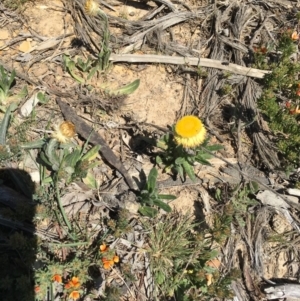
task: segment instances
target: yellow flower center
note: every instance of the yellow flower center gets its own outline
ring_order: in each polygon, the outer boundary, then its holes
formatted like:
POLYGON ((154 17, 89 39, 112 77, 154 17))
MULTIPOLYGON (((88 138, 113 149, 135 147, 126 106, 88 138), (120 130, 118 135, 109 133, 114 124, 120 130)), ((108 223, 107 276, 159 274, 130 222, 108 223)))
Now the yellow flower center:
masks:
POLYGON ((75 130, 75 126, 72 122, 68 121, 66 121, 62 123, 59 127, 59 129, 62 135, 68 138, 70 138, 74 137, 76 133, 75 130))
POLYGON ((196 117, 194 116, 185 116, 177 122, 175 129, 176 134, 184 138, 189 138, 193 137, 198 134, 202 130, 203 126, 202 122, 196 117))

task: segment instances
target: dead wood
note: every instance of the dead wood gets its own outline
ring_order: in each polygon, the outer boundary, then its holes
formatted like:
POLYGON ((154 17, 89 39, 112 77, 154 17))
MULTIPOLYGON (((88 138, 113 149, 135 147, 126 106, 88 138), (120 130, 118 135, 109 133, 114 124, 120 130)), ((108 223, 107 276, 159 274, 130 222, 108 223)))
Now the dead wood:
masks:
POLYGON ((266 293, 266 297, 268 300, 272 300, 284 298, 300 298, 300 284, 293 284, 285 283, 287 284, 283 284, 271 286, 264 288, 264 292, 266 293))

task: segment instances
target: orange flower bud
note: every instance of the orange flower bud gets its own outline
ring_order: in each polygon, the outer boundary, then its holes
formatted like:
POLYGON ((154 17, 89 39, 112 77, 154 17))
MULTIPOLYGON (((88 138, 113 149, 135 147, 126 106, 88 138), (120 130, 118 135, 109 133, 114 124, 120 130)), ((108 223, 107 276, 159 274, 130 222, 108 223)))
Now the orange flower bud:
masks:
POLYGON ((295 41, 299 39, 299 36, 297 32, 298 31, 294 31, 291 36, 291 39, 295 41))
POLYGON ((100 246, 100 251, 102 252, 106 252, 109 248, 105 243, 101 245, 100 246))
POLYGON ((119 261, 119 256, 115 255, 113 258, 113 261, 116 263, 120 262, 119 261))

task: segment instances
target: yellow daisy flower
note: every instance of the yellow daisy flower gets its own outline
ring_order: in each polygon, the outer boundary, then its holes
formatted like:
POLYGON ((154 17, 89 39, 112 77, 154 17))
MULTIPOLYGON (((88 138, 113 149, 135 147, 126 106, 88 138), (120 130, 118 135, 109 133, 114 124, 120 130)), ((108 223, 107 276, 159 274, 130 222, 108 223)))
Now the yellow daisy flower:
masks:
POLYGON ((197 146, 203 143, 205 139, 206 135, 206 130, 203 124, 200 119, 195 116, 185 116, 182 118, 176 123, 174 137, 177 144, 180 144, 186 147, 192 148, 197 146))
POLYGON ((66 122, 62 122, 59 126, 55 126, 55 130, 52 134, 52 138, 56 139, 61 143, 65 143, 69 141, 70 139, 74 137, 76 133, 75 129, 75 125, 72 122, 68 121, 64 121, 66 122))
POLYGON ((95 16, 96 16, 99 10, 99 8, 97 2, 96 2, 92 0, 87 0, 85 3, 84 8, 85 6, 85 11, 86 11, 88 15, 95 16))

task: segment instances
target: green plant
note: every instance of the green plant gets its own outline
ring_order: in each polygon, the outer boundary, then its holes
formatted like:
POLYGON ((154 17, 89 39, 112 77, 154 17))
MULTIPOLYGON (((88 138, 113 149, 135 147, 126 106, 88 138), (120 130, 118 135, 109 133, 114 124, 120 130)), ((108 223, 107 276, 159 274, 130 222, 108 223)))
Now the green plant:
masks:
POLYGON ((112 231, 113 231, 113 235, 116 237, 120 237, 125 234, 131 231, 132 229, 132 227, 129 222, 130 214, 128 210, 123 208, 118 212, 116 220, 110 219, 107 222, 107 224, 112 231))
MULTIPOLYGON (((52 183, 58 206, 64 221, 68 228, 68 233, 73 239, 73 228, 66 215, 60 199, 59 182, 63 181, 67 184, 76 179, 81 179, 86 177, 89 169, 97 166, 98 162, 91 162, 100 149, 99 145, 95 146, 86 152, 87 143, 81 148, 71 143, 67 144, 61 144, 55 139, 50 139, 43 147, 40 153, 40 161, 43 167, 48 169, 52 172, 49 177, 42 179, 44 183, 52 183)), ((41 174, 45 174, 44 170, 41 174)))
POLYGON ((198 66, 197 71, 197 75, 201 78, 206 78, 208 75, 207 71, 205 70, 200 66, 198 66))
POLYGON ((291 162, 295 164, 299 164, 300 139, 298 109, 298 105, 300 98, 300 84, 297 78, 300 71, 300 63, 291 60, 291 55, 296 52, 296 46, 292 31, 283 29, 279 37, 278 44, 275 48, 277 54, 276 58, 272 58, 268 57, 268 48, 264 47, 255 50, 255 66, 273 71, 266 75, 262 81, 263 87, 262 95, 258 100, 259 107, 268 123, 271 130, 276 134, 277 145, 279 149, 284 156, 285 160, 285 165, 291 162), (290 101, 283 100, 287 99, 290 101))
POLYGON ((119 301, 122 295, 122 294, 121 290, 117 287, 113 286, 109 287, 106 287, 105 292, 105 296, 103 300, 108 301, 119 301))
POLYGON ((254 206, 258 204, 258 201, 254 199, 253 195, 259 190, 259 185, 255 182, 251 182, 241 187, 239 186, 234 190, 233 195, 230 201, 229 207, 233 207, 232 208, 227 210, 234 212, 231 214, 240 227, 244 227, 245 225, 245 216, 249 214, 248 211, 248 207, 250 206, 254 206))
POLYGON ((65 180, 67 184, 76 179, 77 178, 84 178, 87 176, 88 170, 93 168, 99 163, 95 162, 92 162, 93 157, 97 154, 100 148, 100 145, 95 146, 85 153, 87 144, 82 148, 77 146, 72 143, 66 144, 61 144, 55 139, 51 139, 46 143, 45 143, 40 153, 40 157, 42 165, 51 170, 53 173, 51 177, 53 181, 65 180))
MULTIPOLYGON (((231 230, 231 223, 234 222, 240 227, 244 227, 245 225, 246 216, 249 215, 248 210, 249 206, 254 206, 258 204, 258 203, 252 196, 258 191, 259 187, 256 182, 250 182, 250 183, 239 185, 233 190, 233 194, 229 201, 224 206, 222 214, 215 214, 214 217, 213 226, 210 230, 210 232, 216 242, 223 244, 226 239, 230 236, 231 230)), ((221 190, 217 189, 215 198, 220 202, 221 200, 220 196, 221 190)))
POLYGON ((146 249, 150 260, 150 267, 153 274, 156 287, 157 296, 164 297, 170 297, 175 296, 175 300, 205 300, 204 297, 211 297, 215 295, 215 290, 210 290, 210 285, 207 280, 207 275, 212 274, 214 278, 213 288, 219 287, 226 288, 227 296, 229 296, 228 282, 230 281, 227 276, 222 278, 218 272, 218 269, 208 264, 211 260, 215 259, 218 253, 216 250, 212 249, 212 237, 205 235, 207 231, 199 228, 199 224, 194 222, 191 216, 173 211, 162 218, 155 218, 144 223, 145 227, 148 231, 148 248, 146 249))
POLYGON ((14 69, 9 75, 9 72, 5 70, 3 66, 1 64, 0 66, 0 110, 3 112, 7 111, 6 110, 6 106, 8 102, 19 101, 20 98, 22 98, 26 97, 28 93, 26 85, 25 87, 24 85, 23 89, 16 94, 14 96, 14 94, 11 90, 13 86, 15 79, 16 74, 14 69))
POLYGON ((224 96, 230 94, 233 90, 232 85, 228 84, 224 84, 220 90, 221 97, 222 96, 224 96))
POLYGON ((4 6, 10 9, 17 10, 15 9, 19 9, 27 2, 29 2, 29 0, 4 0, 3 3, 4 6))
POLYGON ((139 212, 144 215, 151 217, 153 217, 157 215, 158 211, 159 210, 154 207, 156 207, 160 208, 167 212, 171 212, 171 207, 166 203, 161 200, 172 200, 176 199, 176 197, 172 195, 168 195, 160 194, 158 193, 158 189, 156 188, 156 184, 158 173, 156 168, 152 168, 148 176, 148 178, 145 186, 138 196, 138 200, 143 205, 139 208, 139 212))
POLYGON ((96 60, 91 60, 90 56, 85 63, 82 59, 78 58, 76 63, 68 57, 69 56, 64 55, 64 62, 65 66, 70 73, 75 79, 81 83, 85 83, 85 80, 77 75, 74 71, 75 66, 84 72, 89 72, 87 79, 89 79, 98 71, 102 72, 106 72, 110 68, 111 64, 109 60, 111 52, 110 43, 110 34, 109 27, 108 18, 104 11, 101 10, 96 2, 87 0, 85 4, 85 10, 89 15, 93 17, 97 15, 103 20, 102 25, 102 33, 103 33, 100 51, 96 60))
POLYGON ((16 110, 17 106, 15 103, 11 103, 7 109, 1 122, 0 127, 0 161, 2 160, 6 160, 10 158, 18 152, 20 148, 18 147, 18 143, 14 139, 10 139, 10 141, 7 141, 6 137, 9 126, 11 116, 13 111, 16 110))
MULTIPOLYGON (((65 68, 75 80, 82 84, 84 84, 93 77, 96 71, 102 70, 98 65, 98 61, 93 61, 89 57, 85 63, 81 58, 77 58, 77 62, 76 62, 66 55, 63 55, 63 59, 65 68), (78 72, 82 72, 82 76, 78 75, 78 72), (89 73, 86 77, 84 73, 89 73)), ((132 82, 122 87, 118 88, 114 90, 111 90, 107 87, 103 88, 108 95, 127 95, 132 94, 139 86, 141 80, 137 79, 132 82)))
POLYGON ((156 164, 164 166, 164 171, 171 171, 176 174, 179 174, 182 180, 185 180, 185 175, 187 174, 191 180, 195 181, 196 177, 193 168, 194 163, 197 162, 204 165, 210 165, 209 161, 206 161, 212 157, 212 156, 209 152, 217 151, 223 148, 222 146, 218 145, 208 145, 208 139, 205 140, 201 146, 196 147, 193 149, 185 149, 182 145, 178 145, 174 140, 174 135, 171 133, 167 133, 157 142, 156 146, 163 150, 156 158, 156 164))
POLYGON ((7 98, 11 96, 12 94, 10 90, 15 79, 16 74, 14 69, 9 76, 9 74, 4 68, 1 64, 0 66, 0 103, 2 104, 6 104, 7 98))

